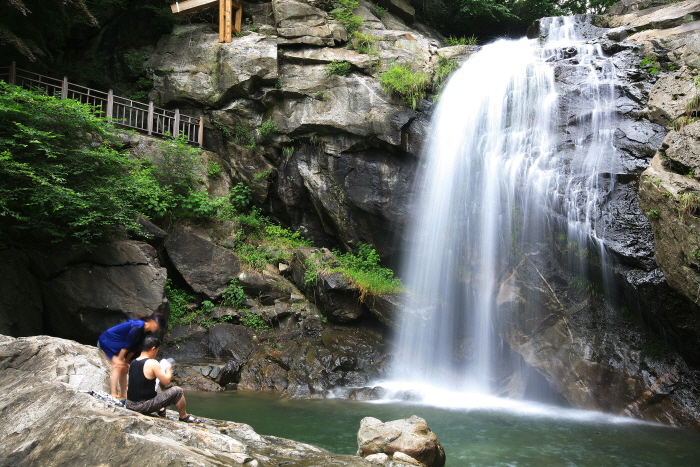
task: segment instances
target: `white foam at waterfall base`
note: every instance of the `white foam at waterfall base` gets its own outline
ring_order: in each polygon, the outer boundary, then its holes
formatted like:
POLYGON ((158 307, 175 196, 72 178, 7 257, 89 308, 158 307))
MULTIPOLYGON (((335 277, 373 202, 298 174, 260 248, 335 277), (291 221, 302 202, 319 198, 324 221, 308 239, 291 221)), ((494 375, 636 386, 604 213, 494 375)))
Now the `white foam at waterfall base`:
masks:
POLYGON ((392 403, 404 403, 412 405, 435 407, 452 411, 462 411, 466 412, 475 411, 502 412, 518 416, 585 422, 622 424, 632 423, 650 425, 660 425, 655 423, 588 410, 565 408, 529 401, 517 400, 498 397, 480 392, 469 392, 455 391, 428 384, 409 381, 383 381, 375 384, 386 390, 385 396, 380 400, 370 402, 375 404, 392 403), (404 399, 409 392, 415 398, 408 401, 404 399))
MULTIPOLYGON (((582 248, 596 248, 603 263, 601 277, 606 278, 605 225, 604 201, 614 186, 616 153, 611 140, 616 123, 612 102, 615 77, 614 65, 602 54, 600 47, 575 40, 572 18, 545 19, 552 40, 542 46, 535 40, 498 40, 471 56, 449 80, 435 111, 419 177, 420 187, 408 234, 409 241, 400 275, 409 291, 399 329, 393 380, 432 388, 424 393, 424 403, 449 401, 459 407, 487 401, 503 407, 522 403, 493 398, 494 369, 501 339, 494 330, 493 318, 498 300, 509 301, 498 286, 512 266, 513 256, 527 257, 559 233, 582 248), (572 128, 571 148, 567 154, 556 148, 562 137, 558 120, 560 107, 552 63, 573 53, 577 58, 566 63, 582 81, 575 86, 579 96, 572 105, 578 126, 572 128)), ((587 264, 571 258, 572 274, 588 277, 587 264)))

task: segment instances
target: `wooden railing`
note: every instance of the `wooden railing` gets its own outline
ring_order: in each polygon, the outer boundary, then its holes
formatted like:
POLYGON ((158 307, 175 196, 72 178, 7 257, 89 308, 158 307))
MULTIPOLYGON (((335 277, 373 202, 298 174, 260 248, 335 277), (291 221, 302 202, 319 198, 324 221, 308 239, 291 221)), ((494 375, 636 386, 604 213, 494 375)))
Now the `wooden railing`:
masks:
POLYGON ((66 99, 70 98, 94 107, 96 112, 104 116, 110 121, 118 126, 139 131, 154 136, 184 135, 189 143, 203 146, 203 117, 196 117, 181 113, 179 109, 171 110, 155 107, 151 101, 147 104, 126 98, 113 95, 112 91, 104 92, 68 82, 67 77, 62 80, 19 69, 13 63, 9 66, 0 67, 0 80, 29 89, 40 89, 50 95, 66 99))

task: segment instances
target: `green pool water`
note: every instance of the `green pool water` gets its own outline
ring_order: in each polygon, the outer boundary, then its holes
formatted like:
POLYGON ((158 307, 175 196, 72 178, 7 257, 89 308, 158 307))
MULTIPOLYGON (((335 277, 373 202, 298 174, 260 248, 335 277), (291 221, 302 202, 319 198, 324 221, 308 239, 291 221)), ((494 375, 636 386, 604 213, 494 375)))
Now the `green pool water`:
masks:
POLYGON ((234 391, 221 393, 186 392, 188 411, 197 415, 249 424, 260 434, 278 436, 319 446, 338 454, 355 454, 357 448, 356 435, 362 418, 369 416, 386 421, 417 415, 425 419, 443 444, 447 457, 447 467, 488 466, 518 467, 533 466, 627 466, 631 467, 654 466, 700 466, 700 433, 640 422, 595 413, 542 406, 473 407, 452 409, 402 402, 378 403, 358 402, 339 399, 321 400, 291 400, 267 393, 234 391))

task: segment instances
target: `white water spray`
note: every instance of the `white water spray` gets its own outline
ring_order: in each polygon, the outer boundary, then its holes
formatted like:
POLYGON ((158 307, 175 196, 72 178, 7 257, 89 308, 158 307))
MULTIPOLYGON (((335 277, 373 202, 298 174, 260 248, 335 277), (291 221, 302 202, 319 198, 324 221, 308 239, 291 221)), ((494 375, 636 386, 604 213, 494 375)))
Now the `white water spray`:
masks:
MULTIPOLYGON (((528 255, 527 249, 550 242, 553 235, 565 235, 568 242, 576 244, 573 256, 592 244, 605 265, 605 215, 599 209, 613 187, 617 170, 610 161, 617 160, 612 138, 616 125, 613 103, 616 69, 597 46, 586 44, 574 37, 574 18, 550 18, 541 21, 549 28, 548 42, 542 47, 534 40, 496 41, 472 56, 449 80, 435 113, 419 189, 417 208, 411 222, 410 241, 402 275, 410 293, 399 336, 395 379, 403 389, 419 384, 423 393, 431 386, 487 394, 495 391, 492 382, 500 341, 492 329, 499 287, 513 262, 528 255), (570 67, 579 84, 575 101, 560 103, 553 62, 569 59, 563 66, 570 67), (571 126, 573 147, 561 148, 561 118, 574 118, 571 126)), ((569 262, 583 278, 587 277, 586 261, 569 262)))

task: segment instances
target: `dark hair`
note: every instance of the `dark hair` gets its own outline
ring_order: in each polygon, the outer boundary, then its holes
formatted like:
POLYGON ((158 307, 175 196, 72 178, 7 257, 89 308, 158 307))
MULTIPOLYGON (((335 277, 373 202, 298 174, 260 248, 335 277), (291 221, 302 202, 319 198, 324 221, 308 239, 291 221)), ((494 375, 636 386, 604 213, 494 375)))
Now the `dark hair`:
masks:
POLYGON ((138 319, 144 321, 153 320, 159 325, 160 329, 165 330, 167 329, 167 320, 164 314, 159 312, 155 312, 148 316, 139 317, 138 319))
POLYGON ((147 351, 155 347, 155 348, 159 348, 161 344, 161 340, 153 335, 149 334, 144 337, 142 344, 142 351, 147 351))

